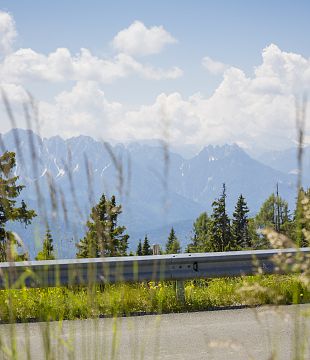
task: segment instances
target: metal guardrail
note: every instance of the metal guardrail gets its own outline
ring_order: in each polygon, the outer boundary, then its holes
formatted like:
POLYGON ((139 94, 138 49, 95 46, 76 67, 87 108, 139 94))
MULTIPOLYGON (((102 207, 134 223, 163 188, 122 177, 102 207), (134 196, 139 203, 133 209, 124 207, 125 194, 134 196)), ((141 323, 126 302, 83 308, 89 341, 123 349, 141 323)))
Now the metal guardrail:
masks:
POLYGON ((75 285, 100 284, 122 282, 173 280, 187 280, 200 278, 229 277, 256 274, 258 265, 265 274, 271 274, 275 272, 275 265, 272 258, 278 254, 291 254, 295 256, 310 256, 310 248, 302 248, 300 249, 262 250, 226 252, 220 253, 199 253, 168 255, 161 255, 86 259, 58 260, 0 263, 0 289, 26 287, 45 287, 75 285))

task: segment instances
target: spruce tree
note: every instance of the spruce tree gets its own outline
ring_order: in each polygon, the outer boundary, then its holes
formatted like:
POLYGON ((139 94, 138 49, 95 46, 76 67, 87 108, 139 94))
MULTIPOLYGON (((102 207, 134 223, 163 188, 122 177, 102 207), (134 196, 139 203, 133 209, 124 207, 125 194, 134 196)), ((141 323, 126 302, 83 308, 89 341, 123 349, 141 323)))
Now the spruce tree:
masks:
POLYGON ((193 235, 191 238, 191 242, 187 247, 186 252, 206 252, 210 251, 211 247, 210 246, 208 230, 210 220, 206 212, 203 212, 195 221, 193 225, 193 235))
POLYGON ((43 243, 43 247, 41 251, 39 251, 36 257, 36 260, 51 260, 55 259, 52 236, 49 228, 47 228, 45 236, 43 243))
POLYGON ((212 205, 213 209, 213 212, 210 219, 209 231, 210 251, 219 252, 228 251, 234 249, 233 242, 231 235, 230 220, 226 211, 226 187, 223 183, 223 189, 222 194, 219 199, 215 200, 212 205))
POLYGON ((166 245, 166 253, 169 254, 176 254, 181 252, 181 247, 179 242, 177 238, 173 227, 172 226, 166 245))
POLYGON ((248 222, 247 214, 249 211, 246 202, 244 198, 241 193, 238 199, 235 208, 235 210, 233 214, 232 225, 231 229, 233 242, 234 242, 234 246, 236 250, 240 249, 249 248, 251 247, 251 243, 249 235, 248 222))
POLYGON ((24 201, 22 199, 20 206, 16 206, 16 199, 20 194, 24 187, 23 185, 17 185, 16 183, 20 177, 12 175, 13 169, 16 167, 15 152, 6 152, 0 156, 0 261, 10 261, 25 260, 28 256, 25 254, 19 255, 13 248, 21 246, 12 232, 6 230, 6 223, 11 222, 18 221, 26 226, 30 224, 32 220, 36 215, 35 210, 28 210, 24 201))
POLYGON ((121 213, 121 205, 117 205, 114 194, 109 201, 105 196, 103 193, 98 204, 92 208, 90 218, 86 223, 88 230, 84 238, 77 245, 78 251, 76 256, 80 258, 99 257, 125 256, 127 252, 129 235, 123 233, 126 229, 126 228, 117 224, 118 217, 121 213))
POLYGON ((152 253, 153 253, 150 245, 149 242, 147 235, 145 235, 145 237, 142 248, 142 255, 152 255, 152 253))
POLYGON ((139 242, 137 248, 136 254, 137 256, 141 256, 143 255, 142 250, 142 246, 141 239, 139 239, 139 242))
POLYGON ((128 244, 129 236, 128 234, 123 234, 127 227, 118 225, 118 216, 122 213, 121 206, 116 204, 116 199, 114 195, 113 195, 110 200, 107 204, 107 208, 110 219, 111 225, 110 230, 111 248, 106 251, 105 256, 123 256, 127 255, 128 244))

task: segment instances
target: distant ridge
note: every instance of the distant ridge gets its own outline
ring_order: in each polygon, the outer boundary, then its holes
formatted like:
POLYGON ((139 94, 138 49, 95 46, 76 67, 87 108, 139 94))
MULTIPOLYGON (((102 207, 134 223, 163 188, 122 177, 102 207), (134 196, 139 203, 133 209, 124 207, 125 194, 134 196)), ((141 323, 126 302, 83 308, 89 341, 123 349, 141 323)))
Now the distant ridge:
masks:
POLYGON ((1 136, 4 145, 8 150, 17 152, 17 164, 16 173, 26 186, 22 197, 33 207, 38 209, 36 187, 39 186, 46 210, 46 217, 51 221, 58 222, 59 233, 54 236, 62 239, 59 248, 67 256, 74 254, 74 244, 84 233, 84 224, 92 206, 104 191, 108 195, 115 194, 123 207, 121 222, 127 227, 129 233, 135 234, 135 238, 130 240, 134 249, 139 238, 151 231, 156 233, 156 241, 166 241, 166 230, 174 224, 180 224, 181 234, 189 233, 193 220, 204 210, 210 211, 212 202, 220 194, 222 185, 225 181, 227 188, 227 209, 232 212, 238 196, 241 192, 245 196, 252 214, 258 210, 264 200, 274 191, 276 183, 279 183, 281 196, 288 200, 292 208, 295 201, 296 176, 279 171, 252 158, 236 144, 219 146, 208 145, 190 159, 185 159, 180 155, 168 150, 165 155, 162 147, 146 144, 106 145, 87 136, 74 137, 65 140, 58 136, 43 139, 29 130, 14 129, 1 136), (63 210, 61 206, 63 200, 66 204, 69 226, 65 227, 63 210), (36 157, 33 160, 30 142, 34 144, 36 157), (52 184, 55 191, 55 200, 50 190, 52 184), (17 148, 16 139, 20 142, 17 148))

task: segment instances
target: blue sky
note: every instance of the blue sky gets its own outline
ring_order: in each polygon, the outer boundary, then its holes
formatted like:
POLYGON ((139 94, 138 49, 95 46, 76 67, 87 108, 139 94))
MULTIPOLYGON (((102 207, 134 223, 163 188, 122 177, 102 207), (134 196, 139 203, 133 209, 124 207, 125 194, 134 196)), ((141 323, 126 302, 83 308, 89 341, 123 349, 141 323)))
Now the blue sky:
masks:
MULTIPOLYGON (((92 81, 91 91, 104 93, 103 104, 108 113, 93 110, 99 105, 84 99, 87 105, 77 114, 60 111, 56 98, 60 93, 74 107, 72 97, 80 95, 82 91, 71 91, 82 80, 76 77, 59 80, 34 77, 21 81, 14 74, 6 83, 26 87, 38 100, 43 102, 43 109, 48 109, 57 116, 67 117, 67 127, 56 125, 45 131, 47 135, 58 132, 66 137, 92 128, 83 123, 99 115, 108 120, 102 120, 107 128, 122 117, 126 117, 126 124, 119 123, 125 130, 118 140, 149 138, 153 133, 153 129, 142 131, 139 136, 131 133, 142 120, 136 120, 150 113, 153 120, 157 117, 152 112, 156 106, 158 97, 164 94, 165 111, 182 119, 180 124, 172 118, 171 125, 178 128, 171 130, 171 141, 177 145, 183 142, 177 138, 187 136, 186 144, 203 143, 202 131, 206 132, 206 142, 236 142, 245 147, 266 147, 270 142, 262 141, 266 133, 273 130, 266 127, 265 122, 260 129, 259 122, 262 116, 270 115, 274 128, 283 114, 287 113, 284 103, 283 91, 291 103, 291 97, 308 91, 308 78, 303 76, 309 71, 306 64, 302 74, 297 74, 293 84, 288 84, 292 75, 280 75, 290 67, 299 67, 293 57, 288 58, 285 54, 296 54, 309 62, 310 50, 310 23, 309 19, 310 5, 309 1, 172 1, 0 1, 0 11, 8 12, 14 21, 17 35, 12 43, 11 53, 20 49, 32 49, 35 53, 47 56, 55 52, 57 48, 66 48, 74 58, 81 48, 87 48, 92 56, 101 59, 112 59, 119 54, 126 53, 125 49, 113 47, 113 40, 120 31, 129 28, 136 21, 141 22, 147 30, 161 26, 174 41, 163 42, 160 50, 141 55, 135 53, 125 62, 133 60, 139 63, 131 66, 148 66, 156 70, 156 75, 145 75, 145 70, 130 70, 130 74, 107 81, 94 82, 94 78, 86 79, 92 81), (263 99, 248 103, 239 98, 231 108, 232 120, 229 113, 220 114, 220 100, 216 99, 216 106, 207 102, 216 93, 221 92, 227 95, 226 87, 233 82, 232 88, 239 85, 238 74, 230 69, 240 69, 245 76, 266 91, 264 95, 273 96, 275 82, 282 83, 281 94, 270 100, 270 109, 262 102, 261 116, 255 104, 263 99), (207 109, 210 116, 208 126, 213 131, 217 122, 222 131, 212 138, 203 122, 204 113, 207 109), (223 71, 211 71, 203 65, 206 57, 223 65, 223 71), (244 130, 245 114, 255 118, 255 124, 244 130), (268 70, 271 64, 284 68, 277 73, 277 78, 268 70), (275 48, 268 49, 265 64, 262 58, 262 50, 274 43, 280 52, 275 48), (254 73, 256 67, 262 67, 258 82, 254 73), (231 121, 238 122, 241 132, 237 134, 231 121), (174 68, 181 70, 179 75, 167 74, 174 68), (273 81, 273 89, 265 85, 268 77, 273 81), (297 90, 296 85, 299 78, 306 78, 297 90), (198 94, 202 98, 198 101, 190 98, 198 94), (281 64, 279 57, 285 58, 286 65, 281 64), (192 116, 197 117, 199 121, 189 120, 192 116), (272 112, 280 106, 278 115, 272 112), (124 108, 118 113, 117 105, 124 108), (236 110, 240 105, 240 117, 236 110), (159 76, 159 70, 165 74, 159 76), (250 135, 250 142, 245 141, 250 135), (263 79, 265 84, 261 87, 263 79)), ((293 142, 292 117, 283 124, 288 133, 278 132, 273 135, 280 140, 275 143, 277 148, 290 146, 293 142)), ((106 134, 108 138, 118 137, 112 128, 106 134)), ((20 68, 26 63, 13 61, 13 65, 20 68)), ((241 92, 245 91, 247 79, 242 79, 243 84, 241 92)), ((229 102, 234 92, 230 87, 229 102)), ((247 99, 253 98, 253 93, 247 95, 247 99)), ((94 135, 94 131, 90 131, 88 135, 94 135)), ((45 121, 53 121, 52 117, 45 121)))

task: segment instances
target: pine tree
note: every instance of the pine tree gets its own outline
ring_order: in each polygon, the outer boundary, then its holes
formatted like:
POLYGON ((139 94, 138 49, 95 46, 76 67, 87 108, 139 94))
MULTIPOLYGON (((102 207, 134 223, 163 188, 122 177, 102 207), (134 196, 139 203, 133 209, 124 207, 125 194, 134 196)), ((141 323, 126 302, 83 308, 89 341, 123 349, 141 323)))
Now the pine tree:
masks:
POLYGON ((306 247, 310 245, 308 241, 308 236, 304 235, 310 233, 310 223, 309 216, 306 216, 309 212, 310 188, 305 191, 302 187, 299 192, 297 197, 296 206, 292 223, 290 236, 295 242, 298 247, 306 247))
POLYGON ((186 252, 206 252, 210 251, 211 247, 210 246, 208 230, 210 220, 206 212, 203 212, 195 221, 193 225, 193 235, 191 238, 191 242, 187 247, 186 252))
POLYGON ((37 253, 36 260, 51 260, 55 259, 52 236, 49 228, 47 228, 45 236, 43 243, 43 249, 37 253))
POLYGON ((212 205, 213 209, 213 212, 210 219, 209 231, 210 251, 216 251, 214 252, 224 251, 228 251, 233 249, 233 241, 231 235, 230 220, 226 212, 226 187, 223 183, 223 189, 222 194, 219 199, 215 200, 212 205))
POLYGON ((141 239, 139 239, 139 242, 137 248, 136 254, 137 256, 141 256, 143 255, 142 250, 142 246, 141 239))
POLYGON ((181 247, 179 242, 177 238, 173 227, 172 226, 166 245, 166 253, 169 254, 176 254, 181 252, 181 247))
POLYGON ((122 213, 121 206, 116 204, 116 199, 114 195, 111 198, 110 202, 107 203, 108 213, 110 216, 111 225, 110 229, 110 233, 111 243, 112 247, 106 252, 105 256, 123 256, 127 255, 128 244, 129 236, 128 234, 123 234, 126 229, 126 226, 119 226, 117 223, 118 216, 122 213))
POLYGON ((32 220, 36 215, 35 211, 27 209, 26 203, 22 200, 20 206, 16 206, 16 199, 20 194, 24 187, 23 185, 15 185, 19 178, 18 176, 13 176, 12 172, 16 165, 15 154, 14 152, 6 152, 0 156, 0 261, 12 261, 23 260, 27 258, 27 254, 18 255, 18 253, 13 249, 22 245, 20 244, 12 232, 6 230, 6 223, 17 221, 26 225, 25 227, 30 224, 32 220))
POLYGON ((231 231, 235 249, 242 249, 251 247, 251 240, 249 236, 249 232, 247 214, 249 211, 246 202, 242 194, 238 198, 233 215, 231 231))
POLYGON ((118 217, 121 213, 121 205, 116 205, 116 200, 114 194, 109 201, 103 193, 98 204, 92 208, 90 218, 87 222, 88 231, 83 239, 77 245, 78 251, 76 256, 80 258, 99 257, 125 256, 127 251, 129 235, 123 234, 126 229, 124 226, 118 226, 117 221, 118 217))
POLYGON ((147 235, 145 235, 145 238, 143 244, 142 251, 142 255, 152 255, 152 253, 153 253, 150 245, 149 242, 147 235))
POLYGON ((302 201, 305 195, 305 192, 303 188, 301 188, 298 193, 297 197, 296 206, 294 214, 294 220, 293 218, 294 224, 294 232, 293 237, 297 245, 297 246, 302 247, 304 244, 304 235, 302 231, 303 225, 303 210, 302 201))

